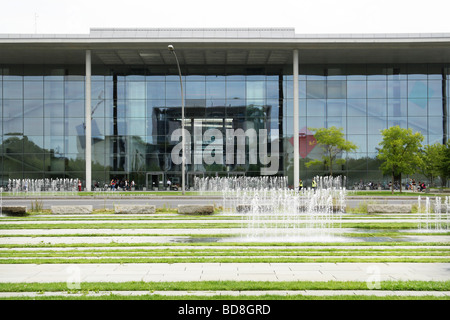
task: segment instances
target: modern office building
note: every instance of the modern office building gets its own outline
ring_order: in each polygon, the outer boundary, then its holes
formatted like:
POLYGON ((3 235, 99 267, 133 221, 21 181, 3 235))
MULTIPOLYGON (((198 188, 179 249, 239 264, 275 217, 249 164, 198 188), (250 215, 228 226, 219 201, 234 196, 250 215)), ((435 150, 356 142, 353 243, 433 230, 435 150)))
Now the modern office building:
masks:
POLYGON ((290 185, 296 185, 299 178, 309 183, 314 175, 327 174, 328 170, 322 166, 305 167, 307 161, 321 157, 322 151, 316 146, 312 128, 341 127, 347 138, 359 147, 355 152, 341 154, 347 163, 335 167, 333 173, 346 175, 349 187, 361 181, 385 182, 391 179, 381 173, 376 157, 381 130, 395 125, 421 132, 425 136, 424 144, 445 143, 449 137, 449 102, 450 34, 364 34, 302 35, 289 28, 263 29, 91 29, 90 34, 0 34, 0 165, 2 184, 13 178, 66 178, 81 179, 86 187, 108 183, 112 178, 134 180, 138 188, 164 187, 169 177, 174 184, 181 183, 182 149, 180 127, 185 127, 185 166, 187 187, 192 186, 194 176, 271 175, 288 176, 290 185), (175 51, 167 50, 171 44, 175 51))

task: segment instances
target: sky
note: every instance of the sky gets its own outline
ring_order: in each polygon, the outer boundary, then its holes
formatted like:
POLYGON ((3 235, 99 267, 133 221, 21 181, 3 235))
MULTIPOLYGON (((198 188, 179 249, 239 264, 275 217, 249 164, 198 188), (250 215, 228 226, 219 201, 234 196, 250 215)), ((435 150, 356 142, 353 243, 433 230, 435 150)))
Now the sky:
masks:
POLYGON ((231 28, 242 27, 265 28, 284 27, 295 28, 297 34, 370 33, 450 33, 450 1, 445 0, 270 0, 107 0, 0 0, 0 33, 78 34, 89 33, 90 28, 231 28))

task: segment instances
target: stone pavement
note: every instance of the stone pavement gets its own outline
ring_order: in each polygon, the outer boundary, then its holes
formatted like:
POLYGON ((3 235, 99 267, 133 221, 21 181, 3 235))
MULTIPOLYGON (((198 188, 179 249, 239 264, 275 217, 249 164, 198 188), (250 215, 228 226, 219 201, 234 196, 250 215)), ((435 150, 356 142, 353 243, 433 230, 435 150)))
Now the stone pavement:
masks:
POLYGON ((0 264, 0 282, 36 282, 40 283, 57 282, 116 282, 137 281, 154 282, 173 281, 206 281, 221 280, 244 281, 361 281, 368 282, 392 280, 450 281, 450 263, 178 263, 174 264, 166 263, 141 263, 129 264, 111 263, 106 264, 0 264))

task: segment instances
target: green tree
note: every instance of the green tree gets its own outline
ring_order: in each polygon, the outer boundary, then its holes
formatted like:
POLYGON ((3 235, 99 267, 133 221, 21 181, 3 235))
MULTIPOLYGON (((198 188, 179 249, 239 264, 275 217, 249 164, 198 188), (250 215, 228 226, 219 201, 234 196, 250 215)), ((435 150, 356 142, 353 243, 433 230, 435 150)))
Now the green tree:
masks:
POLYGON ((447 184, 447 180, 449 176, 450 178, 450 141, 448 141, 443 147, 442 153, 443 153, 442 161, 439 166, 439 174, 441 178, 441 183, 444 188, 447 184))
POLYGON ((338 128, 333 126, 329 128, 307 128, 310 130, 315 132, 314 136, 317 141, 317 144, 323 149, 324 153, 321 160, 312 160, 304 164, 308 167, 308 168, 313 165, 322 164, 329 168, 330 175, 334 174, 332 171, 333 163, 342 164, 346 163, 344 158, 337 159, 338 155, 345 151, 349 152, 357 149, 357 147, 353 142, 347 141, 344 137, 343 128, 338 128))
POLYGON ((384 174, 390 174, 392 177, 392 194, 394 191, 394 181, 395 177, 400 177, 400 192, 402 192, 401 183, 401 174, 413 174, 421 164, 422 160, 419 153, 422 146, 421 142, 425 139, 421 133, 413 133, 411 129, 406 129, 395 126, 381 131, 383 139, 379 144, 382 148, 378 150, 378 159, 382 161, 380 168, 384 174))
POLYGON ((446 146, 440 143, 436 143, 432 145, 426 145, 423 149, 420 154, 422 159, 421 168, 422 173, 429 179, 431 185, 434 185, 434 179, 441 176, 441 181, 444 186, 446 178, 446 169, 443 165, 445 162, 446 150, 446 146))

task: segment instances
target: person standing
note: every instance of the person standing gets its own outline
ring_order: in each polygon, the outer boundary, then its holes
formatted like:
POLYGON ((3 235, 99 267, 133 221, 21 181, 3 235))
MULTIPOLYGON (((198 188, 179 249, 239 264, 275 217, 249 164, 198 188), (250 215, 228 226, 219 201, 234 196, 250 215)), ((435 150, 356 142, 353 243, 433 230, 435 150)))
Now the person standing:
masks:
POLYGON ((303 187, 303 183, 302 179, 300 179, 299 184, 299 193, 301 191, 303 187))
POLYGON ((315 178, 313 178, 312 184, 312 188, 314 191, 314 193, 317 187, 317 184, 315 178))
POLYGON ((82 186, 81 180, 78 180, 78 190, 80 193, 82 186))

